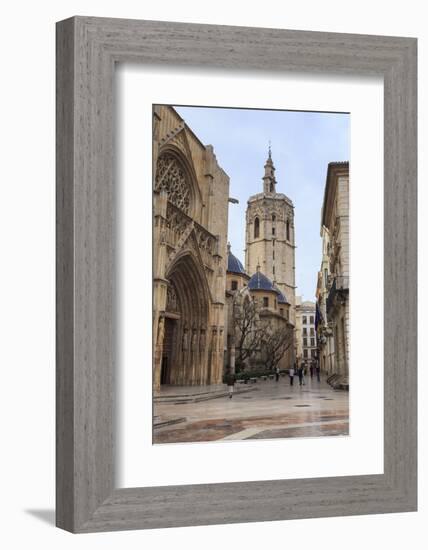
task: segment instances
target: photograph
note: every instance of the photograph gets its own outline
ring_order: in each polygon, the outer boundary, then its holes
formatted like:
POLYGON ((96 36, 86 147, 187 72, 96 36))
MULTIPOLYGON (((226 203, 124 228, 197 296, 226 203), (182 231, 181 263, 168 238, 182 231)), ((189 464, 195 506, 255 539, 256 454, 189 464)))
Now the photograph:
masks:
POLYGON ((153 444, 333 436, 349 436, 349 391, 350 387, 349 342, 350 311, 349 288, 349 187, 350 113, 165 105, 153 105, 153 444))

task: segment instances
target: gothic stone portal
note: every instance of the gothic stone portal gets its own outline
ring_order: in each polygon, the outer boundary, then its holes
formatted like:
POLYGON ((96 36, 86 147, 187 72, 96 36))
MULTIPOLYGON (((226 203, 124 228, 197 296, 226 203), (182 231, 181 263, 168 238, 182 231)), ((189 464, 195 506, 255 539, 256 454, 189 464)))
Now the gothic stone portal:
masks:
POLYGON ((227 222, 229 187, 229 178, 218 164, 211 146, 204 146, 172 107, 156 106, 154 112, 153 171, 154 175, 153 204, 154 211, 153 236, 154 264, 153 271, 153 316, 154 360, 153 369, 154 388, 157 392, 163 384, 184 385, 218 384, 222 381, 224 348, 227 222))
POLYGON ((168 276, 167 305, 165 315, 165 330, 162 357, 161 384, 175 384, 180 385, 205 384, 210 382, 210 375, 208 351, 206 342, 209 307, 209 298, 202 278, 195 261, 190 253, 182 256, 174 263, 168 276))

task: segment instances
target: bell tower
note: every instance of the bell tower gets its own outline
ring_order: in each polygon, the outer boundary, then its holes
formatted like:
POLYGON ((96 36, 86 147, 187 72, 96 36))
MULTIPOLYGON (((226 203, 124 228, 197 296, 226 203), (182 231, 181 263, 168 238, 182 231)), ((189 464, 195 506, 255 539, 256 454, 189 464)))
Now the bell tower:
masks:
POLYGON ((268 157, 264 166, 263 191, 250 197, 247 202, 246 221, 245 269, 250 276, 256 273, 258 264, 260 269, 279 289, 285 296, 290 305, 290 320, 294 325, 295 319, 295 252, 294 207, 291 199, 284 194, 277 192, 277 183, 271 149, 269 144, 268 157))

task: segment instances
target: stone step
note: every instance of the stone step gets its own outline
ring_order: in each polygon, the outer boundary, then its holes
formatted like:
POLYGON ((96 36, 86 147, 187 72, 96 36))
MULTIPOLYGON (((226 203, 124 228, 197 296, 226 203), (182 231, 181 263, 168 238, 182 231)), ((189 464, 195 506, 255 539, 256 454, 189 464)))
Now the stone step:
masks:
MULTIPOLYGON (((168 403, 181 404, 192 403, 196 403, 224 397, 229 395, 228 390, 222 390, 218 392, 209 392, 205 394, 201 394, 201 393, 193 395, 183 396, 155 397, 154 399, 154 403, 162 404, 168 403)), ((239 389, 235 386, 234 394, 240 394, 255 391, 257 388, 250 387, 239 389)))

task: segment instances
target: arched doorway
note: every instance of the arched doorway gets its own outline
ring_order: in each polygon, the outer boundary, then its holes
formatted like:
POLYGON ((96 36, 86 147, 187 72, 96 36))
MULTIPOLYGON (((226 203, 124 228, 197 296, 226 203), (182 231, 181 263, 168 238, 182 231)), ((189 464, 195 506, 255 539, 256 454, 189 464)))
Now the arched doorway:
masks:
POLYGON ((192 252, 188 251, 177 256, 167 273, 168 287, 168 297, 165 315, 165 329, 162 354, 160 379, 161 384, 190 385, 208 384, 210 380, 209 357, 207 339, 210 299, 206 281, 202 269, 192 252))

